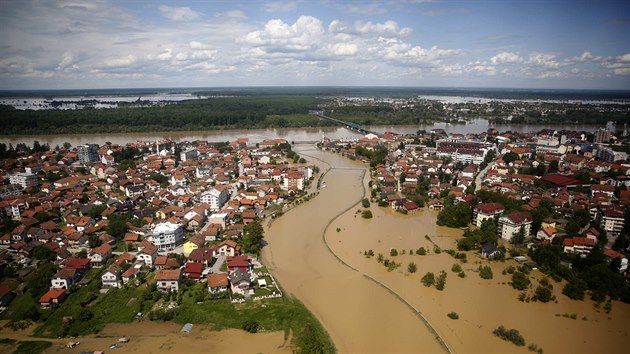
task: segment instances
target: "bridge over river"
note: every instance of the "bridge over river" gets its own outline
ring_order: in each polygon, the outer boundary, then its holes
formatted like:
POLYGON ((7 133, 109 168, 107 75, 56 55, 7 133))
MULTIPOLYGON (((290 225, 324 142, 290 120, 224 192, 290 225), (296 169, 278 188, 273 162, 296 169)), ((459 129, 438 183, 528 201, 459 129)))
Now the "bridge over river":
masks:
POLYGON ((344 126, 348 129, 355 131, 361 134, 373 134, 379 137, 382 137, 382 134, 378 132, 373 131, 363 127, 356 123, 343 121, 335 118, 330 117, 320 114, 314 114, 322 119, 326 119, 334 122, 344 126))

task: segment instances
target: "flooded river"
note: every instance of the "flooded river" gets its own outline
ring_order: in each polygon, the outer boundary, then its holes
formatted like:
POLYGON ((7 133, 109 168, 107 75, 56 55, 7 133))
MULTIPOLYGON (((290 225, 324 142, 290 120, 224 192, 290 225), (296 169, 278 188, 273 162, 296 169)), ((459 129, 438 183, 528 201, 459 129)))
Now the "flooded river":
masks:
POLYGON ((391 353, 414 352, 443 352, 444 350, 414 311, 384 288, 341 262, 327 247, 323 239, 323 233, 330 221, 362 198, 364 169, 361 165, 331 154, 320 152, 310 148, 299 147, 297 151, 312 162, 314 157, 322 159, 334 167, 324 176, 328 187, 322 189, 320 195, 305 204, 290 211, 280 218, 275 220, 265 234, 270 246, 263 248, 263 260, 286 291, 304 302, 328 331, 340 353, 391 353))

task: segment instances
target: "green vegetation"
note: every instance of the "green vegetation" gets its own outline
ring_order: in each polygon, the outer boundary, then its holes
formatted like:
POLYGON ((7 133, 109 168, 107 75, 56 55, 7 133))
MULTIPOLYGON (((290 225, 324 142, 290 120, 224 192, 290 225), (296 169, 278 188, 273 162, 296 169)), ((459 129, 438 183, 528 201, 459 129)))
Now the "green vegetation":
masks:
MULTIPOLYGON (((43 324, 35 330, 34 335, 54 338, 68 336, 77 336, 97 333, 108 323, 127 323, 133 321, 137 313, 141 311, 142 307, 143 291, 149 291, 138 288, 112 288, 105 294, 99 294, 100 279, 93 279, 89 285, 78 289, 57 309, 44 310, 47 318, 43 324)), ((101 272, 95 272, 97 276, 101 272)))
POLYGON ((426 255, 426 253, 427 253, 425 248, 423 247, 421 247, 417 249, 415 253, 418 255, 426 255))
POLYGON ((462 272, 462 270, 461 266, 457 263, 453 264, 453 265, 451 269, 453 272, 458 273, 462 272))
MULTIPOLYGON (((182 304, 175 311, 174 321, 178 323, 213 323, 213 329, 220 330, 226 328, 244 328, 245 324, 257 324, 256 330, 275 331, 283 330, 287 336, 291 331, 295 336, 294 340, 299 353, 334 353, 334 347, 326 332, 307 309, 298 301, 294 299, 282 298, 270 299, 259 302, 248 302, 240 304, 232 304, 228 299, 207 301, 197 304, 193 296, 183 296, 182 304)), ((188 291, 196 291, 192 289, 188 291)))
POLYGON ((461 227, 466 227, 470 223, 472 216, 472 208, 466 203, 460 203, 456 205, 453 205, 452 202, 447 202, 444 207, 439 213, 437 219, 437 224, 441 226, 454 227, 452 228, 461 227))
POLYGON ((390 256, 392 256, 393 257, 398 255, 398 251, 394 248, 393 247, 390 251, 390 256))
POLYGON ((380 164, 383 164, 388 153, 387 148, 383 146, 379 146, 372 150, 359 146, 358 145, 355 149, 356 154, 359 156, 363 156, 367 157, 370 161, 370 166, 373 168, 380 164))
POLYGON ((327 126, 335 124, 307 114, 310 109, 315 109, 320 100, 313 96, 279 96, 228 97, 186 101, 159 107, 124 107, 116 109, 95 109, 31 111, 5 110, 0 117, 0 132, 5 135, 20 134, 66 134, 165 131, 179 131, 236 128, 253 128, 327 126))
POLYGON ((507 329, 503 326, 500 326, 494 330, 493 334, 504 340, 509 341, 518 346, 525 346, 525 341, 524 339, 517 329, 507 329))
POLYGON ((424 286, 429 287, 435 284, 435 277, 434 273, 430 272, 428 272, 422 277, 421 282, 422 282, 424 286))
POLYGON ((447 274, 445 271, 441 271, 439 276, 435 284, 436 289, 440 291, 443 291, 445 287, 446 282, 447 274))
POLYGON ((52 343, 47 341, 25 341, 23 342, 19 342, 18 346, 16 350, 13 354, 38 354, 42 353, 47 349, 52 346, 52 343))
POLYGON ((480 266, 478 270, 479 270, 479 276, 483 279, 491 279, 493 278, 493 274, 492 269, 488 266, 480 266))
POLYGON ((242 237, 241 243, 241 247, 244 252, 252 254, 258 254, 262 246, 261 243, 264 236, 264 231, 262 226, 259 221, 255 221, 244 226, 244 233, 242 237))
POLYGON ((454 320, 459 319, 459 315, 455 312, 451 312, 447 314, 448 317, 454 320))
POLYGON ((362 204, 363 208, 369 208, 370 206, 370 202, 368 198, 363 198, 362 200, 362 204))
POLYGON ((520 290, 524 290, 529 286, 531 282, 527 276, 527 275, 520 271, 517 271, 512 274, 512 277, 511 284, 514 289, 520 290))
POLYGON ((371 219, 373 216, 372 212, 369 210, 363 210, 361 214, 362 218, 369 219, 371 219))
POLYGON ((414 273, 417 271, 417 266, 414 262, 410 262, 408 265, 408 269, 407 267, 408 272, 413 274, 414 273))

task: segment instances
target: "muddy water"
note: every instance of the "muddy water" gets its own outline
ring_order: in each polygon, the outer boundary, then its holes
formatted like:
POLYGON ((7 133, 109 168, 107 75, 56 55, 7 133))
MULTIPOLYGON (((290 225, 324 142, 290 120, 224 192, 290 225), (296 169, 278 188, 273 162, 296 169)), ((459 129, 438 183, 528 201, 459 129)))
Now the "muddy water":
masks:
MULTIPOLYGON (((275 332, 251 334, 244 331, 231 329, 220 331, 211 331, 209 326, 195 325, 189 334, 180 334, 181 325, 169 322, 152 322, 146 321, 127 324, 108 324, 98 336, 79 337, 80 344, 74 348, 70 349, 65 346, 72 339, 42 339, 54 343, 45 353, 76 353, 98 351, 122 353, 141 353, 145 354, 174 353, 292 353, 292 348, 287 340, 285 340, 283 332, 275 332), (119 344, 119 348, 109 349, 110 345, 116 344, 119 337, 127 337, 131 339, 130 343, 119 344)), ((0 331, 0 338, 10 338, 22 341, 36 340, 28 336, 34 327, 26 330, 16 332, 5 328, 0 331)), ((4 350, 10 351, 15 348, 6 347, 0 347, 0 353, 4 350)))
MULTIPOLYGON (((481 259, 473 252, 468 252, 468 262, 462 265, 467 275, 463 280, 450 270, 456 260, 444 252, 437 254, 430 252, 427 256, 409 255, 409 250, 424 247, 432 251, 434 242, 444 248, 454 248, 454 241, 462 231, 435 226, 436 213, 426 210, 407 216, 372 205, 373 219, 366 220, 357 215, 355 208, 334 221, 326 236, 334 252, 351 266, 381 282, 402 297, 422 313, 455 352, 499 353, 512 352, 528 352, 526 347, 517 347, 492 335, 492 330, 500 325, 519 330, 528 344, 535 343, 547 353, 627 353, 625 345, 630 337, 630 305, 614 302, 611 314, 595 309, 593 301, 572 301, 560 293, 564 283, 552 282, 558 303, 519 302, 517 298, 520 293, 507 284, 510 280, 510 275, 501 275, 502 271, 510 265, 516 265, 514 261, 496 262, 489 263, 481 259), (448 273, 445 290, 441 291, 423 286, 419 281, 426 272, 433 272, 437 276, 442 269, 448 273), (402 264, 400 268, 389 273, 375 258, 367 259, 362 252, 370 249, 402 264), (482 280, 475 271, 482 264, 489 264, 493 269, 495 277, 491 280, 482 280), (416 262, 419 271, 411 275, 407 272, 408 262, 416 262), (446 315, 452 311, 457 312, 461 319, 452 321, 446 315), (390 248, 396 248, 399 253, 405 250, 406 255, 390 256, 390 248), (566 318, 563 314, 576 314, 576 319, 566 318), (431 241, 424 239, 429 234, 431 241)), ((530 276, 534 285, 529 291, 531 295, 542 277, 539 272, 533 271, 530 276)))
POLYGON ((362 166, 335 155, 302 148, 298 151, 302 156, 311 155, 310 161, 315 161, 314 157, 324 160, 334 167, 326 175, 327 188, 323 188, 318 197, 275 220, 265 233, 269 246, 263 249, 263 261, 271 270, 285 290, 300 299, 319 319, 331 336, 339 352, 348 353, 444 352, 442 348, 416 314, 401 301, 382 287, 340 262, 328 249, 322 237, 327 224, 337 215, 360 200, 363 195, 363 173, 362 166))

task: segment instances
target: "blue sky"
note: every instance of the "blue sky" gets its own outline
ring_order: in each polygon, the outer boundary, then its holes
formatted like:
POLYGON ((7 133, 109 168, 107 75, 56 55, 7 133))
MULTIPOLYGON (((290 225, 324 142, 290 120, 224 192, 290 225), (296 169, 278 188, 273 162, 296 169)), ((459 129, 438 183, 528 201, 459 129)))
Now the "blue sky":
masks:
POLYGON ((310 85, 367 86, 515 87, 520 88, 630 89, 630 2, 590 0, 472 1, 425 0, 337 1, 166 1, 68 0, 48 1, 0 0, 0 89, 253 86, 306 86, 310 85))

